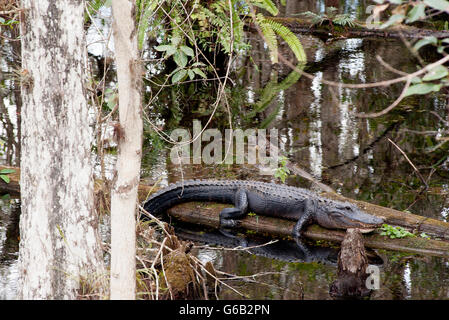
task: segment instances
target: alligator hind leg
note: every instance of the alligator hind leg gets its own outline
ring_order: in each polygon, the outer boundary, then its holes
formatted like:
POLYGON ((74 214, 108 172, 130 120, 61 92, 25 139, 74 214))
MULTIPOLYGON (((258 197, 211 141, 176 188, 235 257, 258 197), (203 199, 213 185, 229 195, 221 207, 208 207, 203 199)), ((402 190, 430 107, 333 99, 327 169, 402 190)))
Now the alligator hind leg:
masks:
POLYGON ((239 189, 235 196, 234 202, 235 208, 227 208, 223 209, 220 213, 220 227, 234 227, 238 225, 239 221, 234 219, 240 219, 247 215, 248 207, 248 199, 247 194, 245 189, 239 189))

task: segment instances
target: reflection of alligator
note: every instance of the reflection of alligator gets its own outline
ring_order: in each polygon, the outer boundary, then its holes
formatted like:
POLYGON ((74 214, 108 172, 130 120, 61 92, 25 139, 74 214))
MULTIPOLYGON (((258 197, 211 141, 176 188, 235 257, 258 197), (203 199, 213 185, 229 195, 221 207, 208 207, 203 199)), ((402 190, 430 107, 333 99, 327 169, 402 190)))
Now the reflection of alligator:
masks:
POLYGON ((338 249, 329 247, 325 247, 306 245, 299 247, 295 242, 286 240, 279 240, 268 244, 269 239, 252 237, 248 238, 234 236, 222 231, 214 230, 209 232, 199 231, 192 231, 192 226, 187 229, 177 226, 175 228, 176 233, 181 239, 203 243, 217 245, 222 247, 231 248, 240 247, 255 255, 269 258, 287 262, 318 262, 328 264, 336 265, 338 256, 338 249))
MULTIPOLYGON (((175 227, 175 232, 181 239, 191 241, 216 245, 228 248, 235 248, 237 247, 248 248, 248 252, 256 255, 287 262, 318 262, 332 265, 336 265, 338 257, 339 249, 337 248, 307 244, 299 247, 295 242, 286 240, 279 240, 268 244, 269 239, 262 237, 248 237, 231 235, 226 232, 216 230, 206 231, 197 227, 181 224, 177 223, 175 227)), ((370 254, 370 264, 382 264, 382 260, 375 254, 370 254)))
POLYGON ((366 231, 374 229, 383 223, 383 219, 362 212, 356 205, 345 202, 327 199, 305 189, 271 183, 253 181, 231 180, 190 180, 170 185, 151 196, 144 206, 145 210, 153 214, 160 214, 176 204, 192 201, 210 201, 234 204, 234 208, 225 208, 220 213, 220 227, 233 227, 239 225, 235 219, 243 218, 249 211, 264 216, 272 216, 297 221, 292 233, 294 237, 299 237, 304 226, 314 222, 325 228, 337 229, 358 228, 366 231))

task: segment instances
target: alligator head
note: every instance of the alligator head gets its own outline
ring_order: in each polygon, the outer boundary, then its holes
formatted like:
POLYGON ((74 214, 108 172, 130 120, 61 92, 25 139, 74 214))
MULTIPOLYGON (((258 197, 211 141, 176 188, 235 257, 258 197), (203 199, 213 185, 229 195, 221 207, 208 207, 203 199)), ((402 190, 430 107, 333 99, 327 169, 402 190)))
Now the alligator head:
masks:
POLYGON ((334 202, 326 207, 326 209, 317 210, 316 219, 318 224, 326 228, 335 229, 342 229, 357 228, 361 230, 361 232, 369 232, 380 226, 384 223, 384 219, 379 217, 368 214, 362 211, 354 204, 342 202, 334 202))

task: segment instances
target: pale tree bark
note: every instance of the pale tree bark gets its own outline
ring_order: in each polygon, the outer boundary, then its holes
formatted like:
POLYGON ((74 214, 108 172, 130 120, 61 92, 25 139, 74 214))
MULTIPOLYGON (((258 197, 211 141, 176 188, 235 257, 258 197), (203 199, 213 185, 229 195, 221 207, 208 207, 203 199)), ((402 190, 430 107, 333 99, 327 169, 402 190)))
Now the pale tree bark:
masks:
POLYGON ((119 98, 119 114, 120 126, 116 131, 118 140, 118 154, 116 168, 116 178, 111 195, 111 266, 110 299, 135 299, 136 282, 135 257, 136 252, 135 243, 135 234, 138 184, 139 184, 142 146, 142 136, 141 81, 140 60, 138 51, 135 18, 135 1, 121 0, 112 0, 113 22, 113 32, 117 71, 119 98))
POLYGON ((104 273, 104 264, 93 197, 93 165, 91 158, 92 131, 89 127, 88 116, 89 111, 84 89, 86 64, 85 40, 83 25, 84 2, 71 0, 22 0, 21 20, 22 48, 22 99, 21 175, 20 179, 22 211, 20 221, 19 278, 18 299, 75 299, 81 281, 90 281, 104 273))

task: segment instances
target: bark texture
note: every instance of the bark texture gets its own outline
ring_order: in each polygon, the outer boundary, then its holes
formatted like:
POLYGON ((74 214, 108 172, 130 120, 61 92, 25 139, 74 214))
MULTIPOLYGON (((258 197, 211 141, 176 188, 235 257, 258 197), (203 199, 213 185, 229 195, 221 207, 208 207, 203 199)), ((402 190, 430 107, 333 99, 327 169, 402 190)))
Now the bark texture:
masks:
POLYGON ((138 187, 139 183, 142 143, 142 129, 143 131, 141 104, 140 81, 141 74, 135 22, 135 14, 136 10, 134 1, 112 0, 113 30, 119 94, 119 113, 120 127, 117 132, 118 144, 118 154, 116 167, 117 173, 116 180, 111 193, 111 278, 110 299, 135 299, 136 281, 135 276, 135 243, 136 239, 135 232, 138 187))
POLYGON ((338 263, 337 280, 332 283, 330 287, 330 295, 335 299, 359 299, 370 296, 371 291, 366 286, 365 282, 368 277, 366 271, 368 264, 368 260, 364 245, 364 241, 361 232, 357 229, 347 229, 345 236, 341 244, 341 247, 338 258, 338 263))
POLYGON ((92 133, 88 121, 88 106, 84 89, 86 62, 83 22, 84 2, 69 0, 54 1, 44 0, 23 0, 21 19, 22 49, 22 95, 23 101, 22 120, 20 188, 22 209, 20 221, 20 233, 19 266, 20 278, 18 299, 75 299, 80 281, 89 281, 104 272, 103 258, 97 226, 97 218, 93 205, 93 165, 91 161, 91 147, 92 133))

